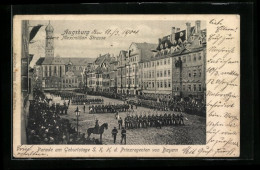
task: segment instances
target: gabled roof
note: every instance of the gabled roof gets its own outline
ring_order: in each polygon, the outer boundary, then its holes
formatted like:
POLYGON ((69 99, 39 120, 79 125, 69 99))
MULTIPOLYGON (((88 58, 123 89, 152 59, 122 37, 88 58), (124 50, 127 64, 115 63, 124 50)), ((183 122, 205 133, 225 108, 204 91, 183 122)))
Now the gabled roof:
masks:
POLYGON ((110 56, 109 54, 104 54, 106 55, 102 55, 97 58, 96 57, 95 64, 98 65, 99 65, 104 62, 107 57, 111 57, 110 56))
POLYGON ((44 57, 43 59, 44 61, 40 64, 45 65, 67 65, 71 62, 74 65, 79 66, 86 65, 87 67, 87 64, 92 62, 96 59, 92 58, 59 58, 61 57, 48 58, 44 57))
POLYGON ((42 65, 51 65, 52 63, 53 58, 51 58, 45 57, 43 62, 42 65))
POLYGON ((144 42, 145 43, 135 43, 138 49, 141 49, 141 54, 140 59, 141 63, 143 61, 149 60, 153 55, 153 54, 151 50, 156 48, 157 46, 157 44, 148 43, 144 42))
POLYGON ((42 65, 43 62, 45 58, 44 57, 40 57, 36 62, 36 65, 42 65))
POLYGON ((66 66, 67 63, 68 65, 70 61, 73 65, 78 65, 78 66, 82 65, 86 65, 87 67, 87 64, 92 62, 96 59, 92 58, 62 58, 63 61, 66 66))

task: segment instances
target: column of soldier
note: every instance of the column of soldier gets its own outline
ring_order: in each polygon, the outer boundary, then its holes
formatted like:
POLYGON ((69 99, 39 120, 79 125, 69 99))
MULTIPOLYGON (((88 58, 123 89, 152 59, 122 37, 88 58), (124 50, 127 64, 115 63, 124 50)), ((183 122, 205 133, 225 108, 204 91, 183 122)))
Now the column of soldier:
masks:
POLYGON ((90 113, 110 113, 121 112, 125 112, 129 111, 130 106, 127 104, 117 104, 111 105, 113 104, 109 104, 107 105, 95 105, 89 106, 90 113))
POLYGON ((93 98, 89 99, 85 98, 74 97, 72 100, 72 104, 80 105, 87 104, 102 104, 104 103, 104 99, 100 98, 93 98))
MULTIPOLYGON (((75 97, 78 96, 76 93, 66 92, 53 91, 49 92, 49 93, 56 96, 61 97, 62 100, 71 100, 75 97)), ((83 94, 82 96, 84 96, 83 94)))
POLYGON ((35 97, 33 101, 30 101, 28 123, 26 130, 27 138, 27 143, 30 144, 98 144, 98 141, 94 139, 87 140, 84 133, 77 133, 75 129, 67 119, 62 119, 59 114, 54 107, 50 107, 47 102, 45 98, 41 95, 43 93, 35 91, 35 97))
POLYGON ((162 114, 158 114, 158 113, 156 114, 148 114, 148 117, 145 113, 145 115, 130 115, 128 114, 125 118, 124 122, 125 124, 125 128, 131 129, 136 128, 141 128, 154 127, 158 127, 174 125, 184 125, 184 117, 182 113, 178 114, 166 114, 168 113, 162 114))
POLYGON ((202 101, 188 100, 190 101, 181 101, 169 102, 169 106, 171 110, 178 111, 186 112, 186 113, 190 114, 194 114, 204 116, 206 115, 206 106, 204 102, 202 101))
POLYGON ((165 102, 159 102, 151 100, 139 99, 138 98, 138 103, 140 106, 147 107, 151 109, 164 111, 168 111, 169 109, 168 104, 165 102))

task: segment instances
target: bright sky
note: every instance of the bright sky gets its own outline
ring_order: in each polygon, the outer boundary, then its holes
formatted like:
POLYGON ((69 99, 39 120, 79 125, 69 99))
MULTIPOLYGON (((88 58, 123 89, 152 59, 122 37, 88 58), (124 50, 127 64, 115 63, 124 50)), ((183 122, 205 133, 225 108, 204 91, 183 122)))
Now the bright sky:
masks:
MULTIPOLYGON (((186 29, 186 22, 191 22, 191 26, 195 26, 195 21, 180 21, 176 20, 170 21, 135 21, 131 22, 122 20, 114 21, 106 21, 108 20, 100 21, 84 21, 80 20, 68 21, 59 21, 55 20, 50 22, 54 29, 54 36, 59 38, 54 40, 54 55, 56 56, 73 58, 73 57, 96 58, 100 54, 110 53, 116 56, 119 54, 120 50, 127 50, 132 42, 142 43, 145 42, 158 44, 158 39, 171 33, 171 28, 174 27, 182 29, 180 30, 186 29), (117 36, 108 37, 104 40, 91 40, 87 39, 81 40, 62 40, 62 35, 65 30, 74 31, 91 31, 96 30, 100 32, 105 32, 107 29, 123 31, 128 29, 133 30, 139 30, 138 34, 129 35, 125 37, 121 35, 117 36)), ((45 29, 49 22, 49 21, 42 21, 31 20, 29 25, 34 26, 40 24, 44 25, 33 39, 34 43, 30 45, 30 54, 34 54, 34 58, 32 62, 32 65, 37 61, 39 57, 45 57, 44 51, 46 34, 45 29)), ((206 22, 201 20, 201 29, 206 28, 206 22)), ((105 35, 102 33, 101 37, 105 35)))

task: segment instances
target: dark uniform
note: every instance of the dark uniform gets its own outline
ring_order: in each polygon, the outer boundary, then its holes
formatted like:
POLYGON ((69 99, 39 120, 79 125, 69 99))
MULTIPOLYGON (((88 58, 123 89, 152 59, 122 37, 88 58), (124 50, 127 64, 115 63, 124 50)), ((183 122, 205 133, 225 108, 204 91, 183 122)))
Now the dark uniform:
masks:
POLYGON ((116 138, 118 131, 115 126, 114 129, 112 131, 112 136, 114 140, 114 144, 116 142, 116 138))
POLYGON ((99 133, 99 125, 98 120, 96 120, 95 125, 95 132, 98 133, 99 133))
POLYGON ((122 118, 120 116, 120 119, 118 121, 119 129, 121 129, 123 122, 122 118))
POLYGON ((126 129, 125 131, 124 127, 122 127, 121 136, 121 145, 124 139, 124 141, 125 145, 126 143, 126 129))

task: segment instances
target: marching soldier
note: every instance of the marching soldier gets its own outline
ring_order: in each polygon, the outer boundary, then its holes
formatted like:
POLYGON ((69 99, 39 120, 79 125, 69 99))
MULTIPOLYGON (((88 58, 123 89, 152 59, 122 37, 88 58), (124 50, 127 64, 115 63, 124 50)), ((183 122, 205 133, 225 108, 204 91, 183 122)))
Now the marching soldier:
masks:
POLYGON ((119 121, 118 119, 119 130, 121 129, 123 121, 121 117, 120 117, 119 121))
POLYGON ((114 129, 112 131, 112 136, 114 140, 114 144, 116 142, 116 138, 118 131, 115 126, 114 129))
POLYGON ((122 127, 121 134, 121 145, 124 139, 124 144, 126 144, 126 131, 124 127, 122 127))

